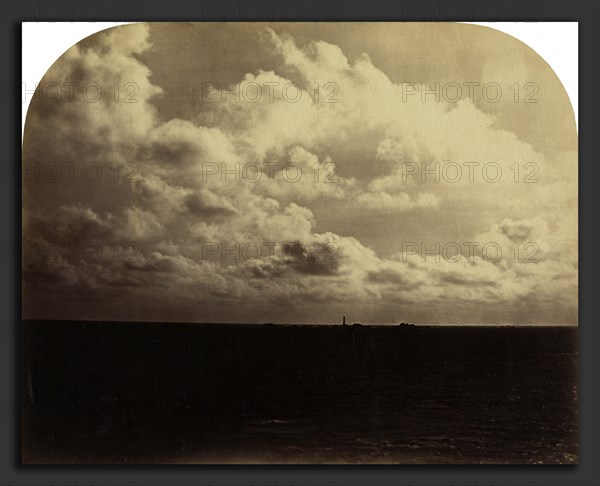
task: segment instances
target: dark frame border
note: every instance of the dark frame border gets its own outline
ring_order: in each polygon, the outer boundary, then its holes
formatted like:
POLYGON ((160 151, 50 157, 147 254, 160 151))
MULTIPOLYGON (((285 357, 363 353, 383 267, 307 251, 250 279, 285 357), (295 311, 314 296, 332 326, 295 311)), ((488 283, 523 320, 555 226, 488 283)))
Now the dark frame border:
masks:
POLYGON ((1 238, 0 281, 0 406, 0 486, 25 485, 126 485, 269 486, 366 485, 391 484, 401 486, 596 486, 600 483, 599 370, 599 349, 600 340, 598 230, 599 190, 599 89, 600 4, 594 0, 544 0, 528 1, 508 0, 478 1, 331 0, 173 0, 166 2, 151 0, 82 0, 2 0, 0 4, 0 89, 0 161, 3 167, 0 188, 0 234, 1 238), (20 464, 20 355, 21 277, 20 273, 21 197, 21 135, 21 21, 150 21, 160 21, 449 21, 579 21, 579 102, 579 298, 580 380, 580 463, 576 466, 180 466, 24 466, 20 464))

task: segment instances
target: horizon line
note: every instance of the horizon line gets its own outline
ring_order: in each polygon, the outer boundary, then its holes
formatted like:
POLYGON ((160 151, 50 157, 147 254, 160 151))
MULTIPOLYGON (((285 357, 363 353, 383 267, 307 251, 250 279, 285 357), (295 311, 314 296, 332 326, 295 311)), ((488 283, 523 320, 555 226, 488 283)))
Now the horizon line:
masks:
POLYGON ((357 322, 344 324, 337 322, 318 323, 298 322, 237 322, 185 321, 135 320, 99 319, 58 319, 36 318, 22 318, 21 321, 73 322, 108 323, 160 324, 185 324, 208 325, 262 325, 285 326, 319 326, 342 327, 351 327, 355 325, 375 327, 397 327, 401 325, 409 325, 415 327, 579 327, 579 324, 559 323, 474 323, 421 323, 409 322, 387 323, 371 323, 357 322))

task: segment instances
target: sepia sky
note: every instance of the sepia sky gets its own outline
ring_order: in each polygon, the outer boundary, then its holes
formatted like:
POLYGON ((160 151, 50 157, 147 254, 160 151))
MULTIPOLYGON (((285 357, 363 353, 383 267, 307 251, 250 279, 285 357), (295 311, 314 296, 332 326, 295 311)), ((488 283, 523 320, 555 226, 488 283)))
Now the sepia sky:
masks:
POLYGON ((23 151, 23 314, 24 318, 307 323, 340 322, 344 313, 350 322, 577 324, 577 132, 568 96, 550 67, 524 43, 492 29, 467 24, 379 23, 226 24, 159 23, 121 26, 91 36, 66 52, 46 74, 28 112, 23 151))

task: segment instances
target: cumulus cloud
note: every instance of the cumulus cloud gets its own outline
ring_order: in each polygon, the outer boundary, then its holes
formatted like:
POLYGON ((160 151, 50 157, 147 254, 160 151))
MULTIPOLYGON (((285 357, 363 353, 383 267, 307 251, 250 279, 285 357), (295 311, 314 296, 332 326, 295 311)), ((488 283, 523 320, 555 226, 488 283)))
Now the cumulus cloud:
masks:
POLYGON ((97 102, 33 100, 27 120, 23 153, 24 168, 40 161, 75 161, 103 176, 92 183, 80 177, 71 183, 26 180, 24 184, 24 244, 54 249, 50 258, 38 250, 24 259, 24 312, 27 316, 124 319, 328 321, 345 310, 371 322, 405 319, 432 321, 497 319, 515 322, 559 320, 574 323, 577 303, 576 151, 542 154, 511 130, 496 127, 496 118, 465 100, 455 103, 423 103, 417 98, 405 99, 402 85, 394 81, 365 54, 350 59, 337 44, 316 40, 302 46, 281 27, 255 26, 267 36, 268 55, 257 55, 255 70, 229 80, 242 86, 263 86, 262 96, 257 101, 213 86, 201 110, 186 118, 163 119, 156 100, 174 95, 152 82, 153 37, 148 24, 135 24, 107 30, 70 49, 47 73, 42 83, 95 83, 106 88, 133 83, 136 103, 117 102, 108 95, 97 102), (424 242, 452 242, 458 227, 465 228, 463 241, 492 242, 502 248, 502 257, 493 261, 480 253, 470 258, 423 257, 422 251, 400 252, 405 231, 422 230, 424 242), (448 161, 461 165, 465 176, 451 183, 443 179, 448 161), (482 176, 482 166, 493 161, 503 176, 491 183, 482 176), (523 185, 527 162, 538 168, 539 182, 523 185), (391 229, 373 245, 365 243, 374 227, 391 229), (426 178, 404 172, 407 163, 428 169, 426 178), (68 294, 69 306, 54 303, 68 294))
POLYGON ((356 200, 358 204, 370 209, 389 210, 397 210, 402 211, 417 208, 435 208, 439 204, 439 200, 434 194, 426 193, 419 194, 416 199, 412 199, 408 194, 401 192, 393 195, 386 192, 381 191, 379 192, 368 192, 360 194, 356 200))

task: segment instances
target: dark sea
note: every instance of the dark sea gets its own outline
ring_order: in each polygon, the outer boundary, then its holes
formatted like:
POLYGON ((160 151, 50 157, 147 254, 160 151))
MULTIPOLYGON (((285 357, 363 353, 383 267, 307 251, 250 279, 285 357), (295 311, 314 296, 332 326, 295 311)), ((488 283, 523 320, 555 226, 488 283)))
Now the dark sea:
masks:
POLYGON ((578 329, 562 327, 460 327, 259 325, 104 322, 24 321, 22 329, 22 451, 23 463, 122 463, 126 464, 181 463, 297 463, 506 464, 576 464, 578 453, 577 375, 578 329))

